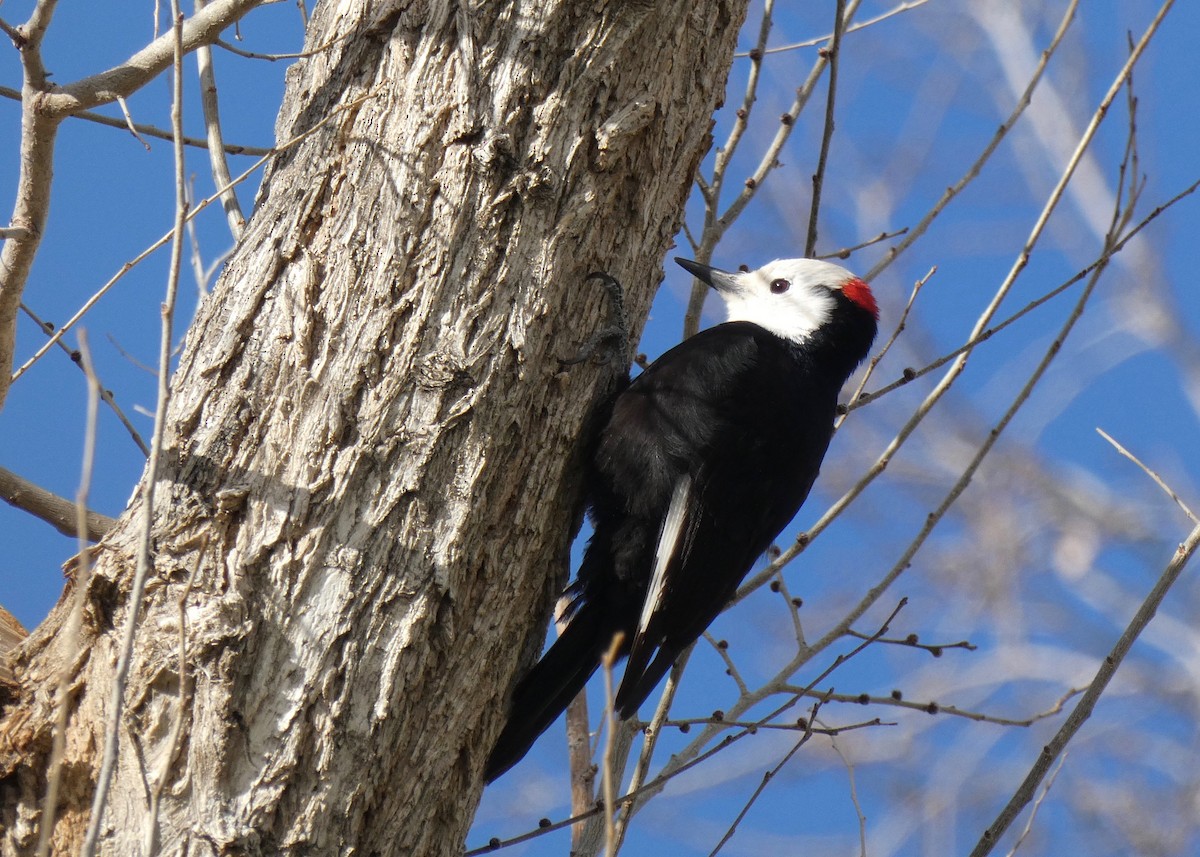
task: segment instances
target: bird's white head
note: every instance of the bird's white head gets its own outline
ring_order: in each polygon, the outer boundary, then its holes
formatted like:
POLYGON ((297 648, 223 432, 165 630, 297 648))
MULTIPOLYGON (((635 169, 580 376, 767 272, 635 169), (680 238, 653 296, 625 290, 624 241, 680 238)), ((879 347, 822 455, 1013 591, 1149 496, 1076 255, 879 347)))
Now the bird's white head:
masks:
POLYGON ((877 305, 868 285, 848 270, 831 263, 810 259, 775 260, 754 271, 728 272, 677 257, 679 264, 718 292, 725 303, 729 321, 747 321, 758 325, 782 338, 795 342, 803 341, 832 318, 839 305, 837 294, 841 294, 852 304, 878 317, 877 305))

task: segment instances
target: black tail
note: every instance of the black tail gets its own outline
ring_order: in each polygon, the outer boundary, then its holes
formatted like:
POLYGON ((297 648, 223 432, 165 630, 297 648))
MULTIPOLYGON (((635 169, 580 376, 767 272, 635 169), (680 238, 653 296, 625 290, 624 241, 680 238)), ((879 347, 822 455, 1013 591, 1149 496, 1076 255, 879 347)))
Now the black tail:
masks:
POLYGON ((532 669, 518 684, 514 692, 507 722, 489 758, 485 771, 485 782, 492 782, 523 758, 536 740, 558 717, 585 685, 598 666, 607 641, 601 625, 602 613, 595 605, 584 605, 571 619, 565 631, 532 669))
POLYGON ((654 690, 665 675, 673 666, 679 654, 675 651, 664 648, 659 649, 652 662, 645 664, 649 652, 636 665, 631 657, 616 695, 615 706, 618 716, 623 720, 628 719, 636 714, 640 706, 654 690))

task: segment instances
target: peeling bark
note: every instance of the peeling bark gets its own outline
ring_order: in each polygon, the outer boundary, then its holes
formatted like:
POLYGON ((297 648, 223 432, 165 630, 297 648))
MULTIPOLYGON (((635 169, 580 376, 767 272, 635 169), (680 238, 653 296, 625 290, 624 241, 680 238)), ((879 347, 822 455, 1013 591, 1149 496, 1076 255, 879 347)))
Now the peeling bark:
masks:
MULTIPOLYGON (((564 579, 569 535, 578 515, 580 437, 592 404, 611 382, 613 369, 584 364, 564 373, 558 364, 604 322, 605 294, 582 278, 605 269, 626 284, 628 308, 640 329, 719 101, 744 4, 739 0, 588 3, 548 0, 517 4, 347 1, 317 7, 308 45, 333 44, 292 68, 276 132, 281 141, 333 118, 273 163, 246 231, 220 282, 199 312, 174 379, 153 535, 155 550, 121 722, 121 749, 103 829, 102 853, 139 854, 148 835, 168 854, 455 854, 460 848, 481 789, 480 774, 518 668, 540 644, 552 597, 564 579), (178 604, 204 539, 198 575, 185 599, 188 676, 178 675, 178 604), (157 820, 148 807, 161 771, 168 771, 157 820), (184 717, 179 749, 168 741, 176 716, 184 717)), ((18 653, 19 699, 0 718, 0 854, 25 854, 37 839, 58 670, 73 669, 65 783, 53 840, 56 853, 76 853, 87 820, 137 541, 137 500, 101 544, 79 642, 63 639, 67 596, 18 653)))

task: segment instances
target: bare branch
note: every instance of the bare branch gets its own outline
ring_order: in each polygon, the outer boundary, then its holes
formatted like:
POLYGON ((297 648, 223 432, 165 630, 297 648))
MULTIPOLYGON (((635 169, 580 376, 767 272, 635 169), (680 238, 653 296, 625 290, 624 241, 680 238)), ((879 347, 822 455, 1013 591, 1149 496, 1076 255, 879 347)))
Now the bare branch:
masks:
MULTIPOLYGON (((784 685, 779 691, 834 702, 857 705, 881 705, 917 711, 932 715, 947 715, 977 722, 985 722, 1000 726, 1027 727, 1060 713, 1071 698, 1083 692, 1083 688, 1072 688, 1049 708, 1024 718, 1003 717, 970 710, 933 701, 906 700, 897 690, 893 695, 884 697, 867 694, 856 694, 837 693, 831 688, 824 691, 789 685, 784 685)), ((674 720, 670 725, 677 725, 674 720)))
MULTIPOLYGON (((40 110, 57 121, 81 110, 95 107, 132 94, 155 78, 172 64, 174 48, 174 35, 168 31, 115 67, 44 93, 39 102, 40 110)), ((208 45, 217 39, 220 33, 262 2, 260 0, 217 0, 183 23, 182 32, 183 53, 189 53, 203 45, 208 45)))
POLYGON ((41 44, 57 6, 57 0, 39 0, 35 6, 30 18, 17 32, 14 41, 20 47, 25 74, 26 85, 35 90, 44 90, 47 85, 47 75, 41 57, 41 44))
MULTIPOLYGON (((101 398, 115 414, 142 453, 148 457, 149 449, 132 423, 117 403, 111 391, 101 385, 100 394, 101 398)), ((53 336, 55 332, 53 325, 42 319, 22 302, 21 308, 26 315, 37 324, 46 335, 53 336)), ((60 339, 56 340, 60 348, 72 361, 82 369, 81 356, 81 351, 72 349, 65 345, 60 339)))
POLYGON ((184 19, 179 7, 179 0, 172 0, 173 28, 169 35, 173 44, 173 94, 171 114, 175 140, 175 178, 176 200, 171 257, 165 298, 161 306, 161 326, 157 400, 152 443, 142 493, 142 516, 136 566, 128 600, 121 647, 114 676, 104 740, 103 752, 91 808, 91 813, 81 852, 86 857, 95 854, 107 803, 108 792, 116 762, 126 682, 133 655, 135 635, 145 584, 151 565, 151 542, 155 511, 154 507, 170 392, 170 364, 174 312, 182 259, 187 211, 187 185, 185 156, 182 141, 182 64, 184 53, 184 19))
POLYGON ((53 150, 58 124, 29 104, 24 104, 22 112, 21 125, 20 165, 14 206, 10 221, 11 226, 24 231, 24 237, 7 240, 0 252, 0 407, 5 402, 9 386, 15 346, 16 318, 25 285, 44 232, 48 211, 53 170, 53 150))
POLYGON ((293 59, 300 59, 310 57, 329 49, 333 45, 350 37, 348 32, 327 41, 318 47, 305 51, 277 53, 265 53, 249 51, 237 47, 222 39, 213 40, 214 45, 243 58, 262 60, 270 62, 293 59))
POLYGON ((1058 732, 1045 746, 1022 783, 993 823, 984 833, 971 853, 971 857, 986 857, 1021 811, 1034 797, 1038 786, 1055 760, 1090 716, 1097 701, 1107 687, 1137 638, 1149 623, 1200 543, 1200 525, 1197 525, 1177 549, 1161 575, 1110 652, 1103 660, 1087 690, 1058 732))
POLYGON ((834 119, 837 79, 841 42, 844 28, 845 0, 835 0, 835 26, 828 51, 829 67, 829 78, 826 107, 823 130, 816 171, 812 177, 812 194, 807 236, 804 256, 810 258, 814 257, 818 233, 818 218, 827 160, 835 125, 834 119))
MULTIPOLYGON (((217 87, 210 45, 200 45, 195 49, 201 88, 201 102, 205 121, 211 167, 215 186, 227 188, 220 197, 229 227, 235 241, 241 237, 246 219, 242 212, 235 190, 232 186, 232 178, 224 151, 217 87)), ((200 14, 206 7, 207 0, 194 0, 196 15, 200 14)))
POLYGON ((815 720, 821 704, 819 700, 813 706, 809 717, 806 723, 804 733, 774 767, 764 773, 757 787, 745 803, 722 837, 710 853, 708 857, 715 857, 736 832, 738 826, 775 776, 792 757, 811 739, 813 732, 811 724, 815 720))
POLYGON ((857 791, 854 765, 842 750, 837 741, 836 736, 832 736, 829 741, 832 748, 842 762, 847 772, 851 801, 855 810, 858 821, 860 852, 860 857, 867 857, 866 828, 866 816, 860 803, 857 791))
POLYGON ((1039 810, 1048 795, 1065 763, 1068 753, 1064 751, 1057 765, 1047 780, 1039 796, 1035 802, 1025 826, 1015 843, 1008 853, 1007 857, 1013 857, 1031 831, 1039 810))
POLYGON ((885 231, 870 239, 826 254, 817 254, 814 258, 825 260, 830 259, 846 260, 857 251, 892 238, 903 236, 908 230, 907 226, 891 232, 885 231))
MULTIPOLYGON (((645 736, 642 748, 629 785, 628 793, 637 793, 646 781, 657 744, 674 702, 681 678, 695 646, 693 642, 676 660, 672 668, 651 720, 642 731, 645 736)), ((622 813, 617 822, 617 841, 619 850, 624 841, 632 814, 627 811, 622 813)))
POLYGON ((739 694, 746 693, 749 689, 733 661, 728 651, 728 642, 723 640, 718 641, 706 630, 702 636, 713 648, 725 664, 727 673, 732 679, 737 687, 739 694))
MULTIPOLYGON (((929 0, 909 0, 892 9, 866 20, 845 28, 845 34, 853 33, 874 25, 894 16, 923 5, 929 0)), ((776 54, 815 46, 828 41, 833 35, 829 34, 820 37, 786 45, 765 49, 764 54, 776 54)), ((740 58, 749 55, 745 53, 739 53, 734 56, 740 58)))
MULTIPOLYGON (((70 118, 80 119, 123 130, 132 130, 143 136, 167 140, 172 140, 170 131, 161 129, 155 126, 142 123, 133 123, 131 127, 128 122, 88 110, 82 110, 72 114, 70 118)), ((253 156, 264 156, 272 153, 272 149, 263 147, 226 144, 223 149, 227 154, 253 156)), ((0 97, 20 102, 22 97, 19 91, 6 86, 0 86, 0 97)), ((207 150, 208 144, 205 140, 184 136, 184 145, 207 150)))
POLYGON ((116 99, 119 106, 126 121, 126 127, 130 132, 144 147, 146 151, 151 151, 151 147, 149 143, 139 135, 137 131, 126 100, 123 96, 116 99))
MULTIPOLYGON (((596 774, 596 769, 593 765, 586 689, 577 694, 566 709, 566 734, 568 750, 568 762, 571 790, 571 813, 577 815, 583 813, 592 805, 596 774)), ((556 608, 555 622, 557 633, 562 634, 569 623, 563 618, 569 610, 570 598, 564 595, 559 598, 556 608)), ((572 849, 577 851, 580 846, 580 839, 583 833, 583 825, 578 825, 572 829, 572 849)))
POLYGON ((1116 448, 1119 453, 1130 460, 1145 472, 1155 483, 1162 490, 1174 501, 1193 523, 1200 524, 1200 519, 1177 494, 1156 472, 1151 469, 1102 429, 1097 427, 1096 431, 1107 441, 1116 448))
POLYGON ((616 857, 616 836, 614 822, 616 784, 613 769, 613 752, 617 722, 615 714, 615 701, 613 685, 613 666, 619 655, 624 634, 618 631, 602 661, 605 678, 605 688, 606 702, 605 708, 606 738, 601 767, 602 774, 603 802, 605 825, 605 849, 607 857, 616 857))

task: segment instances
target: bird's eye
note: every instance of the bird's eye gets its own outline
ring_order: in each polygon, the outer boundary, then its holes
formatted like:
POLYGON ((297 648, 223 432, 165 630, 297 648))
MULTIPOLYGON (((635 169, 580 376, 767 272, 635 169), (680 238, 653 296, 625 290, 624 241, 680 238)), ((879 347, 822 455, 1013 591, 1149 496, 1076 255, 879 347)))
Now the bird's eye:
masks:
POLYGON ((790 281, 782 278, 777 278, 771 282, 770 287, 771 292, 775 294, 780 294, 786 292, 790 287, 790 281))

